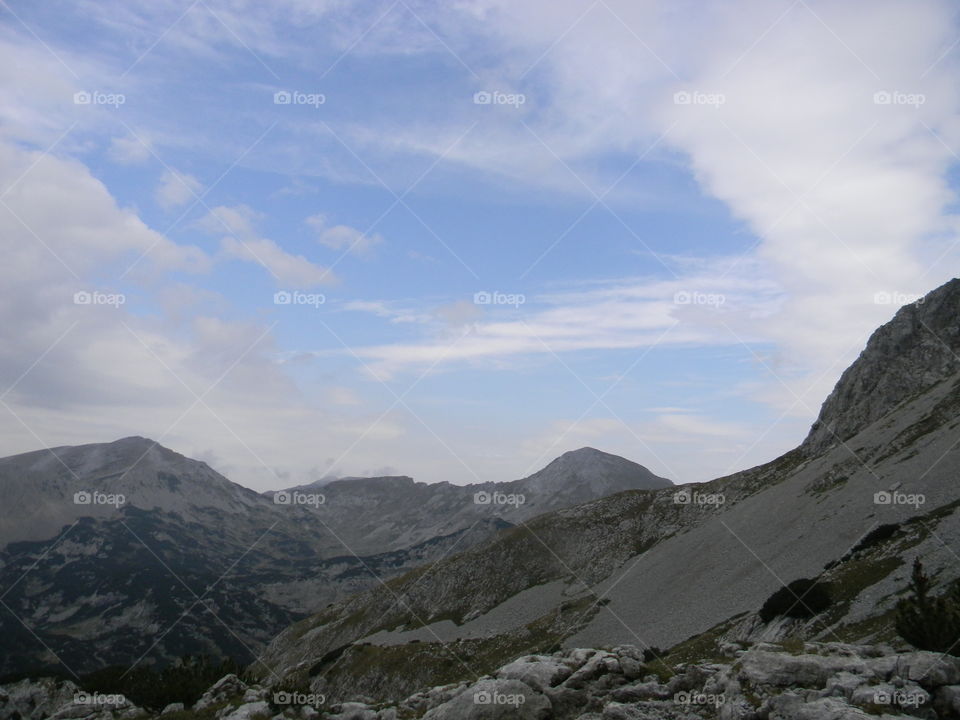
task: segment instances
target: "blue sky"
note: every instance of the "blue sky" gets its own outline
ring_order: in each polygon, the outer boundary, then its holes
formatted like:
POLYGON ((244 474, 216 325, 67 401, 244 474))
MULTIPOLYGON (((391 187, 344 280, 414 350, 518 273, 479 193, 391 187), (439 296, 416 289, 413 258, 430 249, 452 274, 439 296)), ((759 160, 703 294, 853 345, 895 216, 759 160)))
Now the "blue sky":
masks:
POLYGON ((5 251, 2 372, 4 453, 142 434, 210 463, 233 479, 260 490, 332 475, 403 473, 425 481, 508 480, 530 473, 564 451, 587 445, 624 455, 678 482, 705 480, 770 459, 799 442, 837 377, 896 308, 953 276, 956 259, 957 17, 947 2, 870 2, 848 2, 640 3, 614 0, 510 3, 498 1, 349 3, 332 0, 32 3, 9 0, 0 10, 0 202, 5 251), (297 292, 313 304, 276 304, 276 292, 297 292), (503 302, 478 303, 482 291, 503 302))

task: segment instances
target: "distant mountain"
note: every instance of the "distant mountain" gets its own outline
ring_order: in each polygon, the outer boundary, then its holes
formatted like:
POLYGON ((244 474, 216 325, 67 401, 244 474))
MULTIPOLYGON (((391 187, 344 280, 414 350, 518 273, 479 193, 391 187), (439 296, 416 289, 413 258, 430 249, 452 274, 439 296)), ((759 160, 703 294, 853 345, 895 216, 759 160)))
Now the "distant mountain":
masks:
POLYGON ((262 495, 231 482, 203 462, 192 460, 143 437, 130 437, 114 442, 43 450, 0 459, 0 586, 6 608, 0 614, 0 676, 63 663, 77 672, 138 660, 163 663, 188 652, 225 656, 249 663, 271 637, 292 621, 392 577, 479 543, 538 514, 620 490, 669 484, 637 464, 593 450, 574 451, 526 480, 468 486, 418 483, 407 477, 345 479, 262 495))
POLYGON ((960 364, 960 282, 953 280, 914 305, 903 308, 871 337, 866 350, 838 382, 804 445, 769 463, 706 483, 674 488, 624 492, 540 516, 432 566, 429 574, 411 573, 337 604, 288 628, 273 641, 255 672, 326 695, 329 700, 401 698, 428 687, 474 679, 515 658, 565 647, 610 647, 625 643, 673 649, 672 656, 707 659, 718 655, 724 642, 784 639, 898 643, 892 620, 895 604, 905 591, 913 557, 921 556, 939 588, 960 576, 954 549, 960 542, 960 364), (757 611, 774 591, 798 578, 817 578, 833 601, 810 619, 761 619, 757 611))

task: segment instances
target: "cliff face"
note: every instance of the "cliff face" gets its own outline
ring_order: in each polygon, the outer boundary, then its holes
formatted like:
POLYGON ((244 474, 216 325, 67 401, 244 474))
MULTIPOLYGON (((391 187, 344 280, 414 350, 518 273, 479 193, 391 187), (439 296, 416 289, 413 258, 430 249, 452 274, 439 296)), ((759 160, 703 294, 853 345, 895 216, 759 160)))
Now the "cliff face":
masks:
POLYGON ((833 445, 846 440, 890 412, 904 401, 960 371, 960 279, 955 279, 933 291, 919 301, 902 307, 892 320, 874 332, 860 356, 844 373, 834 389, 823 404, 819 415, 802 446, 809 455, 818 455, 833 445))

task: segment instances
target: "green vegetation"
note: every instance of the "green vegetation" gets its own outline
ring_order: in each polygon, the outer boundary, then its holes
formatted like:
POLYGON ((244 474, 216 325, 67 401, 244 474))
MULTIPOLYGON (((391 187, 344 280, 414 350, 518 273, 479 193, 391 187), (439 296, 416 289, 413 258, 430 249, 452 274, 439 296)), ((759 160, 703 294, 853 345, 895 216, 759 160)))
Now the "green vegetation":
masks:
POLYGON ((942 597, 930 597, 930 581, 923 568, 922 563, 918 556, 914 561, 909 589, 912 595, 898 602, 896 617, 896 628, 900 635, 915 647, 925 650, 960 655, 960 582, 954 582, 942 597))
POLYGON ((790 583, 772 594, 763 605, 759 612, 760 617, 763 622, 768 622, 779 616, 785 616, 795 618, 811 618, 831 606, 832 599, 828 588, 826 584, 816 579, 801 578, 790 583))
POLYGON ((242 666, 232 661, 216 661, 206 656, 186 656, 175 663, 161 670, 145 666, 136 666, 132 668, 113 666, 96 671, 83 677, 79 684, 88 691, 109 694, 122 694, 135 705, 159 711, 171 703, 183 703, 187 707, 196 702, 210 686, 227 674, 241 674, 242 666))

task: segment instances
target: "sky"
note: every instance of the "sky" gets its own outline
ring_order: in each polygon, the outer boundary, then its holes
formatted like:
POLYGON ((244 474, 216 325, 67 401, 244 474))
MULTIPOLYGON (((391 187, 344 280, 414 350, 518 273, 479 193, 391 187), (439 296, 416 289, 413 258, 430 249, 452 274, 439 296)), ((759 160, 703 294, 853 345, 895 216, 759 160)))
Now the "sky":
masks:
POLYGON ((488 0, 349 2, 339 0, 1 1, 0 21, 0 455, 141 435, 206 462, 235 481, 261 491, 332 477, 396 474, 459 484, 525 477, 565 451, 588 445, 627 457, 678 483, 708 480, 773 459, 801 442, 831 388, 874 330, 903 306, 954 276, 958 256, 957 153, 960 149, 960 25, 955 4, 930 0, 786 1, 488 0))

